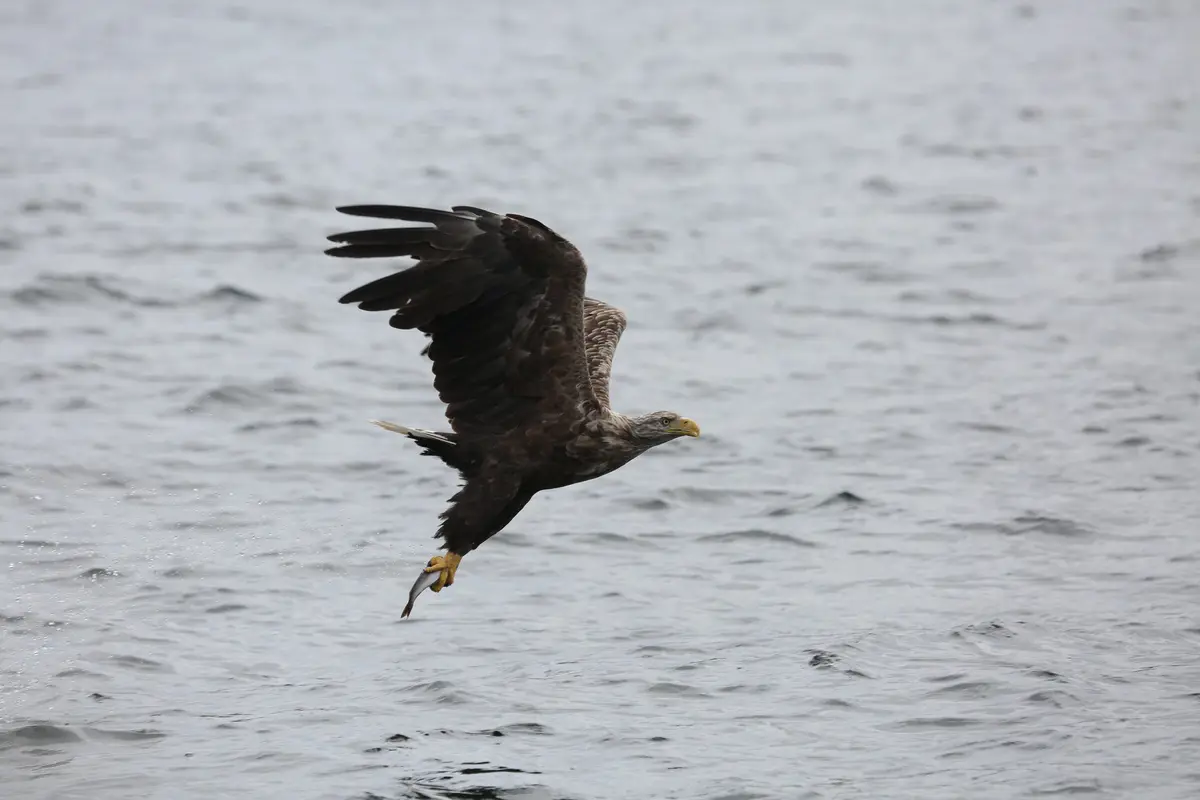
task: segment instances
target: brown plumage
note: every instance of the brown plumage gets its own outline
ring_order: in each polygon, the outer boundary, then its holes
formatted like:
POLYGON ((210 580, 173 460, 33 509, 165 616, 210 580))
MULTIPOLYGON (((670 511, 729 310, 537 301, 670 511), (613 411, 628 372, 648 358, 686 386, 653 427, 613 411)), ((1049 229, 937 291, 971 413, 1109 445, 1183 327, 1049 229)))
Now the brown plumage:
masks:
POLYGON ((352 290, 340 299, 369 311, 391 311, 391 327, 420 330, 430 339, 424 353, 431 359, 435 388, 445 405, 451 432, 430 432, 381 422, 381 426, 408 436, 461 474, 464 484, 444 513, 436 536, 444 539, 447 555, 433 558, 426 570, 442 572, 434 591, 452 583, 459 559, 506 526, 535 493, 595 478, 618 468, 650 448, 683 435, 699 435, 697 424, 669 411, 629 418, 610 409, 609 383, 613 354, 627 323, 623 311, 585 296, 587 265, 575 246, 536 220, 515 214, 500 215, 464 205, 447 211, 399 206, 365 205, 338 208, 345 214, 422 223, 423 227, 385 228, 337 234, 328 238, 339 245, 325 252, 342 258, 412 257, 417 263, 352 290))

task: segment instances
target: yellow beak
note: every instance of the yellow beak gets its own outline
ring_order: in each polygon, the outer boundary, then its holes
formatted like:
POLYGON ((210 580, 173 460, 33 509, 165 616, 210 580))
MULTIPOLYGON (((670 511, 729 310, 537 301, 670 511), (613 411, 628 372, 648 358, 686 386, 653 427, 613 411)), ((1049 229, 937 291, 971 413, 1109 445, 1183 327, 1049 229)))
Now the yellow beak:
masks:
POLYGON ((700 437, 700 428, 696 422, 687 418, 681 418, 668 429, 668 433, 696 437, 700 437))

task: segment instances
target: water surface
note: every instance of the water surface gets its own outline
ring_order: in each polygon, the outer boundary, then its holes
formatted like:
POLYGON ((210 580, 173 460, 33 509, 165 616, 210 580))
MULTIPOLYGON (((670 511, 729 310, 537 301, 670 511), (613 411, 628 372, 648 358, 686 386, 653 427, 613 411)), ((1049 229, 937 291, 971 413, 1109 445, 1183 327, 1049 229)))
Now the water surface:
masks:
POLYGON ((263 2, 247 5, 112 1, 9 4, 0 33, 0 540, 0 775, 11 798, 835 798, 1194 797, 1200 786, 1200 426, 1200 95, 1195 86, 1200 13, 1191 3, 790 3, 443 4, 263 2), (421 341, 335 299, 385 268, 323 257, 324 235, 355 225, 331 207, 364 202, 482 206, 534 215, 578 243, 591 262, 591 293, 625 308, 632 322, 616 358, 614 402, 629 413, 668 407, 699 420, 705 436, 664 447, 605 479, 538 497, 507 531, 467 558, 451 591, 422 597, 411 621, 398 618, 455 476, 367 419, 440 427, 421 341))

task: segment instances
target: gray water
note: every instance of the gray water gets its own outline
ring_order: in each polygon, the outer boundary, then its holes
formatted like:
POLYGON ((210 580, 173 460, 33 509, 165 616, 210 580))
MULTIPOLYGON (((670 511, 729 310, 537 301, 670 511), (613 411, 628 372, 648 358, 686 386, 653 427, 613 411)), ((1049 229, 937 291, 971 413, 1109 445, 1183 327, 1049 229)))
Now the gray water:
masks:
POLYGON ((0 14, 0 792, 8 798, 725 798, 1191 798, 1200 794, 1200 214, 1200 8, 1191 2, 593 3, 72 2, 8 3, 0 14), (507 530, 467 558, 451 590, 422 596, 412 620, 398 618, 455 476, 367 419, 443 427, 421 341, 335 299, 388 267, 325 258, 323 236, 360 225, 331 208, 361 202, 476 205, 534 215, 575 241, 591 261, 590 293, 625 308, 632 322, 616 357, 614 403, 628 413, 670 408, 699 420, 703 438, 671 443, 605 479, 539 496, 507 530))

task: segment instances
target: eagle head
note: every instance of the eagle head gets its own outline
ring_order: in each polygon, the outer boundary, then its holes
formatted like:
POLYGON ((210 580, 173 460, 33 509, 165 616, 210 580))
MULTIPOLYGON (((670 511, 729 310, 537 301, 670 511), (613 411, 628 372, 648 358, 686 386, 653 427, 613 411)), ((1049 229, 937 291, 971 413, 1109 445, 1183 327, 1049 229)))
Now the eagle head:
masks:
POLYGON ((631 431, 634 437, 646 446, 651 447, 670 441, 682 436, 699 437, 700 431, 697 422, 670 411, 659 411, 631 418, 631 431))

